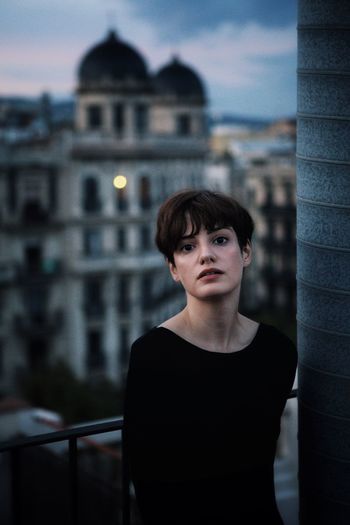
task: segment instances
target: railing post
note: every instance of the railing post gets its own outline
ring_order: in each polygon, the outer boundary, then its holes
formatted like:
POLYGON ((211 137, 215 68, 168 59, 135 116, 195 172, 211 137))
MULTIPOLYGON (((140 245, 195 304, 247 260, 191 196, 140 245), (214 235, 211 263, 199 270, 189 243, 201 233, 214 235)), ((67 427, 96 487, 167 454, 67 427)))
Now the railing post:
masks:
POLYGON ((78 476, 77 467, 78 469, 77 460, 77 438, 73 437, 69 439, 69 468, 70 490, 70 503, 69 507, 70 517, 69 523, 72 525, 78 525, 78 476))
POLYGON ((124 426, 122 429, 122 525, 130 525, 130 480, 128 464, 127 455, 127 450, 125 445, 124 434, 124 426))
POLYGON ((20 449, 15 448, 10 451, 11 473, 11 493, 12 521, 13 525, 21 525, 21 512, 22 506, 21 506, 20 467, 20 449))

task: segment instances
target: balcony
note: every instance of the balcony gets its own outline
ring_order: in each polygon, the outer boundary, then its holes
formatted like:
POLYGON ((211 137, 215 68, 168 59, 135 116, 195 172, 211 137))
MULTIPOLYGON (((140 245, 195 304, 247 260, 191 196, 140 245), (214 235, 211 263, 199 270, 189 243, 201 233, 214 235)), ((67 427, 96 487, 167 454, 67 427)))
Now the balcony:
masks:
MULTIPOLYGON (((128 525, 139 525, 127 465, 123 451, 123 438, 120 442, 120 449, 114 451, 114 457, 120 459, 120 486, 114 490, 108 492, 107 497, 109 503, 114 502, 114 512, 111 512, 109 518, 105 518, 106 513, 104 508, 96 508, 101 501, 97 496, 99 488, 103 485, 100 480, 95 486, 95 493, 90 491, 88 500, 87 491, 81 469, 78 464, 78 449, 82 441, 87 445, 92 444, 92 440, 86 436, 100 436, 108 432, 123 431, 123 417, 110 421, 71 428, 33 436, 20 438, 0 444, 0 453, 4 454, 2 465, 6 463, 5 458, 8 457, 11 480, 11 486, 8 496, 9 506, 8 521, 5 525, 20 525, 31 520, 30 513, 37 512, 38 501, 25 501, 26 491, 30 488, 24 482, 31 484, 23 464, 25 450, 48 446, 54 444, 62 448, 63 443, 68 444, 68 456, 62 461, 67 464, 67 474, 56 478, 53 463, 46 462, 47 483, 52 483, 53 478, 61 484, 57 489, 58 498, 55 506, 49 507, 42 502, 41 520, 35 521, 37 525, 48 523, 52 525, 59 523, 65 523, 73 525, 99 523, 99 525, 115 524, 128 525), (91 507, 91 501, 98 517, 90 516, 85 510, 91 507)), ((292 390, 288 398, 297 398, 297 390, 292 390)), ((109 451, 104 445, 98 445, 101 450, 109 451)), ((40 480, 40 485, 45 488, 45 480, 40 480)), ((48 497, 48 493, 43 490, 44 496, 48 497)), ((33 463, 34 468, 39 463, 33 463)))
POLYGON ((8 212, 3 214, 2 221, 2 226, 5 230, 12 231, 19 231, 33 229, 40 231, 50 229, 57 229, 63 227, 63 221, 61 216, 51 208, 48 205, 44 207, 39 201, 23 202, 16 207, 11 213, 8 212))
POLYGON ((129 252, 126 254, 113 251, 108 252, 104 251, 98 254, 90 255, 83 253, 77 254, 77 258, 70 261, 70 269, 75 272, 82 273, 94 273, 102 271, 121 271, 128 272, 144 270, 156 270, 164 267, 164 260, 160 254, 155 252, 144 252, 135 250, 134 252, 129 252))
POLYGON ((187 137, 183 137, 175 135, 166 136, 162 135, 151 137, 133 137, 123 140, 118 140, 112 135, 107 134, 101 137, 101 134, 87 133, 75 136, 72 142, 72 157, 79 159, 88 159, 105 158, 107 154, 112 158, 120 159, 127 158, 136 158, 149 159, 163 157, 167 158, 173 156, 178 157, 180 151, 182 156, 195 157, 202 158, 207 152, 207 138, 204 136, 199 138, 194 136, 187 137))
POLYGON ((19 284, 27 284, 33 281, 43 283, 47 282, 62 275, 63 265, 61 259, 57 258, 44 258, 33 264, 16 264, 16 274, 17 280, 19 284))

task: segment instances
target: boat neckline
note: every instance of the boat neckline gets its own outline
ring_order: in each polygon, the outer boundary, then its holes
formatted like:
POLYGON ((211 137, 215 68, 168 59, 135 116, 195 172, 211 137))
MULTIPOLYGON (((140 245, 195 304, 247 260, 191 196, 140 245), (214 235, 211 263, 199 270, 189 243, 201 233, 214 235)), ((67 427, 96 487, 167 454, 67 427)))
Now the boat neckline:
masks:
POLYGON ((260 335, 262 329, 263 323, 259 322, 257 330, 252 340, 244 347, 239 350, 235 350, 230 352, 222 352, 209 350, 201 347, 189 341, 172 330, 168 328, 161 326, 156 326, 152 329, 157 330, 162 330, 168 333, 174 337, 178 339, 187 345, 199 351, 203 352, 207 354, 220 355, 227 356, 238 355, 246 352, 254 348, 256 342, 260 335))

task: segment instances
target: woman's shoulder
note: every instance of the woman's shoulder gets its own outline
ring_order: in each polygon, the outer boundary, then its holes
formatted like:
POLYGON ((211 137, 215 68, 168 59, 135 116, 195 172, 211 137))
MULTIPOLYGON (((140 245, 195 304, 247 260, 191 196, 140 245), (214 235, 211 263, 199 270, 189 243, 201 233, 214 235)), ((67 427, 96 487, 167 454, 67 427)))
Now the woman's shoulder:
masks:
POLYGON ((295 345, 294 344, 290 336, 283 330, 277 326, 276 325, 265 322, 260 322, 260 330, 263 334, 266 339, 272 338, 271 339, 271 340, 275 340, 288 342, 292 345, 295 345))
POLYGON ((144 354, 148 356, 151 354, 156 354, 172 345, 172 340, 170 336, 171 332, 167 329, 160 326, 154 326, 140 336, 132 343, 131 348, 131 354, 144 354))
POLYGON ((151 344, 155 343, 161 340, 163 335, 161 329, 160 331, 158 326, 154 326, 145 332, 136 339, 134 341, 132 344, 132 349, 147 348, 149 348, 151 344))
POLYGON ((268 323, 262 322, 260 330, 262 338, 262 342, 264 346, 270 347, 271 350, 279 353, 283 352, 284 357, 287 354, 291 356, 292 359, 297 360, 297 349, 295 344, 291 337, 282 330, 274 325, 268 323))
POLYGON ((132 345, 132 348, 150 348, 150 345, 155 344, 161 344, 168 339, 172 332, 176 333, 179 322, 178 323, 179 314, 177 314, 158 325, 154 326, 135 340, 132 345))

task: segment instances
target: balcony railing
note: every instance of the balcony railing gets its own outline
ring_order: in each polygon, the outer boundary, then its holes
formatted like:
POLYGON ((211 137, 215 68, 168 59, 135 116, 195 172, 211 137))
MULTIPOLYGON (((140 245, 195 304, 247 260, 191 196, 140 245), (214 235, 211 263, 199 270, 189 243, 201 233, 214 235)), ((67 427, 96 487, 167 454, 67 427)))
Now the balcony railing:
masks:
MULTIPOLYGON (((20 458, 21 450, 25 448, 61 442, 65 441, 68 442, 69 452, 69 518, 68 525, 76 525, 80 524, 79 517, 78 494, 78 471, 77 440, 88 436, 121 430, 123 433, 123 418, 121 417, 112 421, 87 425, 28 437, 19 438, 6 442, 0 443, 0 453, 10 452, 11 462, 11 495, 12 519, 11 523, 14 525, 22 525, 25 519, 21 513, 20 475, 21 477, 20 458)), ((123 438, 121 442, 122 476, 122 525, 130 525, 130 481, 126 456, 123 452, 123 438)), ((290 399, 297 397, 297 389, 293 389, 288 397, 290 399)), ((209 418, 207 423, 210 424, 209 418)))

